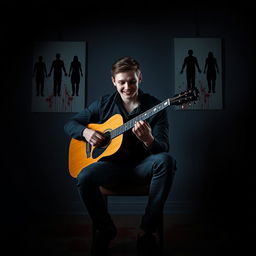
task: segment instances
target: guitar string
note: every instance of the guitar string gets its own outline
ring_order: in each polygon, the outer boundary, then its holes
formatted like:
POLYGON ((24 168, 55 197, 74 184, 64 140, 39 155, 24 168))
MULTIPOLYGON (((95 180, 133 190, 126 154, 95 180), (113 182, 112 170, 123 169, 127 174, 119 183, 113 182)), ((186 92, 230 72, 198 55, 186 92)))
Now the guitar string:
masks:
POLYGON ((187 101, 192 100, 194 96, 189 96, 190 93, 184 93, 182 99, 182 94, 175 95, 175 96, 164 101, 155 106, 141 114, 125 123, 122 125, 111 131, 110 132, 110 139, 112 139, 118 136, 127 131, 133 127, 137 121, 144 120, 145 120, 162 110, 171 105, 179 105, 187 101))
POLYGON ((171 105, 169 99, 166 100, 153 107, 141 114, 132 119, 115 129, 110 132, 110 138, 112 139, 127 131, 132 128, 135 124, 137 122, 141 120, 145 120, 162 110, 167 107, 171 105))

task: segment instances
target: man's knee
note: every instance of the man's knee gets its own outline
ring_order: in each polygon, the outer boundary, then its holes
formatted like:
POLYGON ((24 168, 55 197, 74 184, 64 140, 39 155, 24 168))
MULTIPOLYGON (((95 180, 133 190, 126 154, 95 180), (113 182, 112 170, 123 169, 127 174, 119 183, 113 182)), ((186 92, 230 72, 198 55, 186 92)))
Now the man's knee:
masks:
POLYGON ((164 152, 159 154, 158 153, 159 161, 162 163, 167 166, 171 168, 176 165, 176 160, 169 154, 164 152))
POLYGON ((87 168, 85 168, 81 170, 77 177, 77 186, 81 186, 85 184, 90 181, 91 174, 90 170, 87 170, 87 168))
POLYGON ((173 173, 176 171, 176 160, 169 154, 165 152, 164 152, 156 155, 157 160, 156 162, 156 166, 154 167, 161 167, 161 169, 163 169, 168 172, 173 173))
POLYGON ((101 162, 96 162, 88 166, 81 170, 81 171, 77 177, 77 185, 79 186, 84 185, 89 186, 93 185, 93 186, 102 184, 103 183, 109 179, 111 175, 107 175, 111 172, 109 171, 108 173, 107 170, 111 170, 111 169, 113 166, 107 162, 99 161, 101 162))
POLYGON ((95 175, 96 174, 98 169, 100 169, 100 163, 96 162, 82 169, 77 177, 77 184, 78 186, 86 184, 89 184, 93 182, 95 175))

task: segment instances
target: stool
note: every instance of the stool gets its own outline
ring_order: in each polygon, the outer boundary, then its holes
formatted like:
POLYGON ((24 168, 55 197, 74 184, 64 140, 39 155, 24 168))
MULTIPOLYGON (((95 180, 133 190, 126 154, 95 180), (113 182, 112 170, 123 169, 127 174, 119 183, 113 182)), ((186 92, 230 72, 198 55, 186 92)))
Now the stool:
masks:
MULTIPOLYGON (((135 186, 131 185, 132 186, 118 187, 114 187, 116 188, 104 186, 100 186, 100 190, 104 198, 106 203, 106 207, 108 208, 108 196, 148 196, 149 194, 149 185, 137 186, 139 185, 135 186)), ((159 239, 160 247, 163 248, 163 212, 160 217, 159 225, 156 232, 157 232, 159 239)), ((93 226, 93 234, 94 236, 96 230, 93 226)))

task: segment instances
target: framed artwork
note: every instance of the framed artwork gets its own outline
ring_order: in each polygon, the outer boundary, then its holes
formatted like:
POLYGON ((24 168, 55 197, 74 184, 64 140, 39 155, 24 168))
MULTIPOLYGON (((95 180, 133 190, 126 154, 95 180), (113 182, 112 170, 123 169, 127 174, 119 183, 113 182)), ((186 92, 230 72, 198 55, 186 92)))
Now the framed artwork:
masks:
POLYGON ((86 42, 71 42, 55 41, 47 42, 34 42, 33 62, 32 89, 32 112, 77 112, 84 108, 85 104, 85 81, 86 71, 85 67, 86 63, 86 42))
POLYGON ((197 101, 194 102, 190 105, 184 108, 177 107, 177 109, 201 109, 205 110, 212 109, 222 109, 223 105, 222 70, 222 40, 219 38, 174 38, 174 44, 175 90, 175 94, 189 89, 197 88, 199 97, 197 101))

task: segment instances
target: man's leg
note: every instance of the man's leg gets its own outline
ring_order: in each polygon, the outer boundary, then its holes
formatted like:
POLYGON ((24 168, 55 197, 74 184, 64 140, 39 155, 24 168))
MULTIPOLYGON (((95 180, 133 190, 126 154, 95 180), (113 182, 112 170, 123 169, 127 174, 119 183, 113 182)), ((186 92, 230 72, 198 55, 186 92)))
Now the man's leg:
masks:
POLYGON ((176 162, 171 156, 166 153, 158 153, 150 156, 143 160, 134 170, 135 175, 142 181, 150 182, 150 187, 148 201, 145 211, 145 213, 142 219, 140 227, 142 232, 138 234, 137 249, 138 255, 147 256, 153 256, 162 254, 162 248, 157 242, 157 238, 154 234, 159 226, 162 219, 163 210, 165 202, 167 198, 173 181, 174 174, 176 169, 176 162))
POLYGON ((147 206, 146 207, 144 216, 142 217, 141 228, 143 230, 146 232, 152 233, 156 231, 161 216, 163 211, 164 205, 168 196, 173 181, 174 175, 176 168, 176 162, 169 154, 165 153, 160 153, 151 155, 145 159, 138 165, 133 170, 138 179, 142 181, 150 181, 150 188, 147 206))
POLYGON ((116 185, 126 181, 124 173, 126 173, 125 166, 121 165, 114 164, 101 161, 103 162, 97 162, 83 169, 79 174, 77 178, 77 184, 81 198, 88 211, 89 214, 96 229, 91 249, 91 255, 105 255, 108 249, 110 241, 114 239, 117 233, 116 228, 109 214, 103 197, 99 189, 99 185, 116 185))
POLYGON ((112 186, 127 182, 126 175, 128 171, 124 165, 120 164, 115 164, 103 161, 101 161, 92 164, 83 169, 79 174, 77 178, 77 184, 79 191, 80 196, 96 228, 103 231, 107 228, 112 225, 112 221, 110 216, 107 210, 104 199, 99 189, 99 186, 104 185, 108 185, 112 186))

